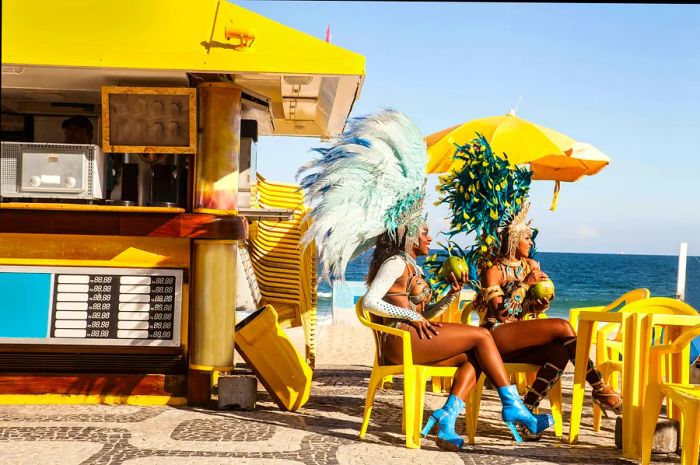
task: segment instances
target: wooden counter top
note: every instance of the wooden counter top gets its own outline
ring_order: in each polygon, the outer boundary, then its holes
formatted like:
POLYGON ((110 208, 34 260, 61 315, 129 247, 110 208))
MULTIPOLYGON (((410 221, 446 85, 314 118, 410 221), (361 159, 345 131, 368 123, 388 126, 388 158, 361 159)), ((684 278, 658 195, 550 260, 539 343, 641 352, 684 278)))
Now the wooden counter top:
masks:
POLYGON ((129 207, 59 204, 61 208, 46 208, 48 204, 44 204, 40 207, 33 203, 31 208, 13 208, 8 206, 17 204, 0 204, 0 233, 29 234, 60 234, 186 238, 199 239, 246 239, 248 234, 248 222, 243 216, 224 217, 208 214, 184 213, 182 209, 151 207, 129 207))

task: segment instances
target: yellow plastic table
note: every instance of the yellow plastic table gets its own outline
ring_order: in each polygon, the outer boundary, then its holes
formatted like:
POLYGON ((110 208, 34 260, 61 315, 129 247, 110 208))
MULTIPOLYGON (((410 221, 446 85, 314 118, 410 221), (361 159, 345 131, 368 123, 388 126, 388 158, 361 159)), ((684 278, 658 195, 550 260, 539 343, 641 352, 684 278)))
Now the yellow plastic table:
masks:
POLYGON ((623 415, 622 434, 623 456, 630 458, 639 458, 641 454, 639 435, 641 434, 641 405, 643 397, 639 385, 639 371, 643 370, 643 355, 640 345, 642 319, 639 313, 582 311, 579 315, 578 324, 578 336, 572 400, 569 439, 569 443, 575 443, 578 439, 583 403, 587 362, 590 356, 591 341, 594 327, 598 322, 613 323, 619 323, 624 330, 623 342, 625 358, 623 366, 623 415))
MULTIPOLYGON (((622 452, 624 457, 639 460, 641 456, 641 429, 643 414, 643 405, 647 376, 649 352, 652 342, 652 327, 663 326, 671 332, 669 340, 673 338, 674 328, 697 325, 700 321, 700 316, 634 313, 616 312, 612 313, 588 312, 583 311, 579 316, 578 338, 574 377, 569 442, 574 443, 578 438, 583 402, 586 372, 594 326, 599 322, 618 323, 624 328, 623 343, 625 356, 622 373, 624 399, 623 397, 622 452)), ((689 375, 689 367, 685 366, 681 360, 689 358, 689 349, 674 359, 673 377, 677 380, 687 382, 689 375)))

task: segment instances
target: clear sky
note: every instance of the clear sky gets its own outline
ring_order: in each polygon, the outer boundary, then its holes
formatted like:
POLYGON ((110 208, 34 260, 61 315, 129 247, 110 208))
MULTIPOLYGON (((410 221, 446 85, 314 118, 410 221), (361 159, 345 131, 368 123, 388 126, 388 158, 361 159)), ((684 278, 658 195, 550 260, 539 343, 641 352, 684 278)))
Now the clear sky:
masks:
MULTIPOLYGON (((700 5, 645 5, 460 3, 306 2, 234 2, 286 25, 323 39, 330 23, 332 43, 366 56, 366 80, 351 117, 390 107, 408 114, 426 135, 471 119, 507 113, 522 96, 517 115, 593 145, 611 157, 611 165, 595 176, 572 183, 563 183, 557 212, 549 212, 553 186, 552 181, 533 181, 531 217, 540 231, 538 246, 541 251, 646 254, 677 254, 680 241, 689 242, 689 255, 700 255, 700 5)), ((321 145, 317 139, 264 137, 258 145, 258 170, 271 180, 292 182, 296 168, 313 157, 308 148, 321 145)), ((447 208, 434 208, 436 176, 429 176, 429 220, 432 230, 445 230, 447 208)))

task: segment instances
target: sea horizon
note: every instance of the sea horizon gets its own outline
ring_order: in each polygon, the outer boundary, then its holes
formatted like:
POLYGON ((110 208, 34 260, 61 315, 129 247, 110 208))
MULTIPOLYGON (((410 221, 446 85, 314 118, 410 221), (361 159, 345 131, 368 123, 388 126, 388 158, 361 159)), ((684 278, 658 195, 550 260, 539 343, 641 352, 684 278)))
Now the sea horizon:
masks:
MULTIPOLYGON (((556 290, 556 298, 552 301, 548 315, 555 317, 568 318, 569 309, 573 308, 606 305, 625 293, 636 288, 648 288, 652 296, 675 297, 678 272, 678 257, 673 255, 584 252, 553 252, 537 250, 533 257, 554 282, 556 290)), ((700 257, 688 256, 686 270, 685 302, 697 309, 700 308, 700 257)), ((371 250, 351 260, 346 272, 346 281, 356 283, 364 280, 371 256, 371 250)), ((326 282, 319 280, 318 315, 321 320, 330 318, 333 298, 331 288, 326 282)), ((422 264, 426 257, 419 257, 418 263, 422 264)), ((431 249, 432 254, 442 249, 431 249)))

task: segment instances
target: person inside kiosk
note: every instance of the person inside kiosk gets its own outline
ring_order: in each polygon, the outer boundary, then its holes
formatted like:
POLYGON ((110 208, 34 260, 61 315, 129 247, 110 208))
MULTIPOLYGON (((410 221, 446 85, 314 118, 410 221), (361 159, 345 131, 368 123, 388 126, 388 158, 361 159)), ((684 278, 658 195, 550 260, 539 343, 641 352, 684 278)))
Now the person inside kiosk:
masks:
POLYGON ((87 117, 80 115, 75 115, 63 121, 62 126, 64 133, 64 143, 81 144, 92 144, 94 132, 92 124, 87 117))

